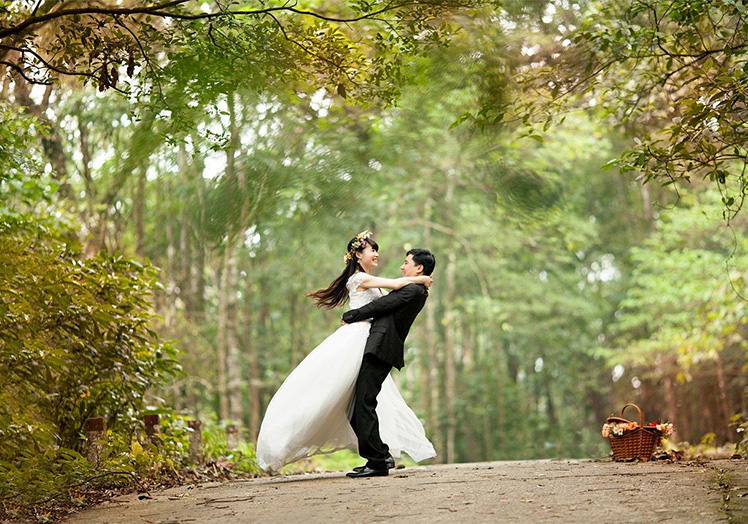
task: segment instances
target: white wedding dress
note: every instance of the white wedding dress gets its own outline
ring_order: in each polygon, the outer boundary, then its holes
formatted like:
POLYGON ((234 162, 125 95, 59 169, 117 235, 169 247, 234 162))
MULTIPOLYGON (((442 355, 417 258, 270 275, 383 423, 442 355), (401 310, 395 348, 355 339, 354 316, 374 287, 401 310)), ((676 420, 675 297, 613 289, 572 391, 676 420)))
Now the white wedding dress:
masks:
MULTIPOLYGON (((276 471, 286 464, 320 453, 327 453, 346 448, 357 451, 357 440, 349 422, 355 386, 371 324, 368 320, 342 326, 312 351, 290 374, 275 394, 267 408, 260 430, 256 447, 258 465, 263 469, 276 471)), ((404 452, 417 462, 436 456, 433 445, 426 437, 422 424, 405 402, 390 375, 384 382, 378 398, 377 412, 382 440, 388 445, 393 456, 398 457, 404 452)), ((365 273, 355 273, 347 282, 351 308, 358 308, 382 296, 380 289, 356 290, 365 277, 365 273)))

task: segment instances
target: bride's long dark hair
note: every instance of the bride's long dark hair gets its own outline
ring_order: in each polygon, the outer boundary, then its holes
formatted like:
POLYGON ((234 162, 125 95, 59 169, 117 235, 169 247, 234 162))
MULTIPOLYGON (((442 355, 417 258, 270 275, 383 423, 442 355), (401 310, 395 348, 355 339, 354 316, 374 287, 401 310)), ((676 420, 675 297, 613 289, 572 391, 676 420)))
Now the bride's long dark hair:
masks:
POLYGON ((315 304, 318 308, 325 308, 330 309, 343 304, 348 300, 348 292, 346 288, 347 281, 352 275, 358 271, 364 271, 355 254, 364 250, 367 244, 371 245, 374 250, 378 252, 379 248, 378 244, 370 237, 365 239, 365 244, 355 247, 353 246, 362 239, 358 236, 350 240, 347 246, 346 255, 350 253, 350 257, 346 257, 346 265, 343 271, 327 288, 309 293, 305 296, 316 299, 315 304))

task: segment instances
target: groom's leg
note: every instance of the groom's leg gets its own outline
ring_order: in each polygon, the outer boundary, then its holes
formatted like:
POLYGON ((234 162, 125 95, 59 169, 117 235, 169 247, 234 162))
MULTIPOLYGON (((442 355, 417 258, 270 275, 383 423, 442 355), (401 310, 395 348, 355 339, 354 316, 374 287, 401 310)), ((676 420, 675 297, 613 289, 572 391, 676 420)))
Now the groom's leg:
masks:
POLYGON ((378 394, 381 390, 382 384, 391 370, 391 366, 372 354, 365 354, 356 384, 356 399, 351 423, 358 439, 359 453, 362 457, 367 459, 367 466, 373 469, 387 469, 386 460, 389 455, 389 447, 382 442, 379 432, 379 423, 376 411, 378 394))

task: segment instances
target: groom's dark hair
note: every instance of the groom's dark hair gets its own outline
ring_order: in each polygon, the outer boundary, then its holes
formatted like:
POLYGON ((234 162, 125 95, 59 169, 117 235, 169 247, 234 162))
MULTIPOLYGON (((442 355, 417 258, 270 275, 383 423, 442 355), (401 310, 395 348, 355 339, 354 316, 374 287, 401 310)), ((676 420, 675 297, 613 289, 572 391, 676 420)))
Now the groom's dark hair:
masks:
POLYGON ((428 250, 420 248, 415 248, 408 251, 405 256, 412 255, 413 262, 417 265, 423 265, 423 275, 431 275, 435 267, 436 260, 434 255, 428 250))

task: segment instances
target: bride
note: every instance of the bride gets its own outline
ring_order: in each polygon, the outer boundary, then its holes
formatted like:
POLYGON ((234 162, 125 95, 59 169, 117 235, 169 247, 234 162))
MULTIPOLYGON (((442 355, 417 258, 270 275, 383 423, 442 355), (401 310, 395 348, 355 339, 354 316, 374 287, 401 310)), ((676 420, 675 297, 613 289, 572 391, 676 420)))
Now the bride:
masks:
MULTIPOLYGON (((257 443, 257 463, 264 470, 276 471, 286 464, 320 453, 328 453, 346 448, 357 451, 357 439, 349 421, 353 403, 353 393, 370 327, 370 320, 341 326, 310 353, 290 374, 275 394, 267 408, 260 430, 257 443)), ((348 243, 345 258, 346 267, 342 274, 326 288, 307 295, 316 299, 315 305, 331 309, 346 302, 350 298, 350 308, 358 308, 382 296, 380 288, 397 289, 411 283, 431 284, 431 277, 424 276, 389 279, 372 276, 369 272, 378 266, 378 245, 371 237, 371 232, 365 230, 348 243)), ((399 457, 403 451, 417 462, 433 457, 436 453, 419 420, 403 399, 392 378, 388 376, 377 399, 377 412, 382 440, 388 444, 392 456, 399 457)))

